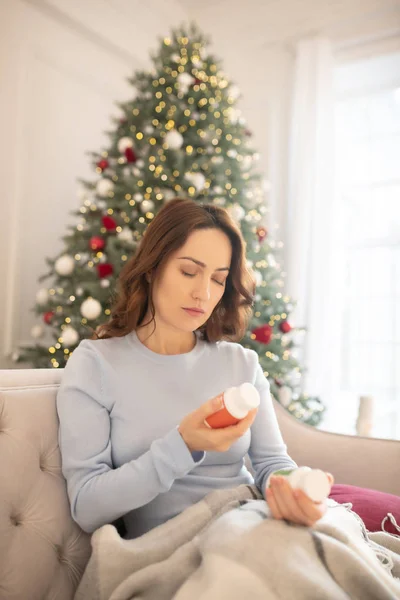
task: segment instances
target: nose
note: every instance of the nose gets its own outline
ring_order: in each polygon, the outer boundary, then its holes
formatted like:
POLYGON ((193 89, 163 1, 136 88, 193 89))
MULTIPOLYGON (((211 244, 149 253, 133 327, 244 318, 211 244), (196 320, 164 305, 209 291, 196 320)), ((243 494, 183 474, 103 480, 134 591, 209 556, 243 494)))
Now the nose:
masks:
POLYGON ((196 282, 196 285, 193 291, 193 297, 204 302, 210 299, 211 294, 210 291, 210 281, 206 278, 202 278, 201 282, 200 279, 196 282))

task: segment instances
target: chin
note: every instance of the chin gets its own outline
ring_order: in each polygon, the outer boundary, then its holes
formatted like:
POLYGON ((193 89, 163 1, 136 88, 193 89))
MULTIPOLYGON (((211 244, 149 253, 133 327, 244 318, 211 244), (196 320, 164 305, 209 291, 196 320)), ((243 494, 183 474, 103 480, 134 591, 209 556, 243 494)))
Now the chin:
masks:
POLYGON ((181 320, 177 326, 177 329, 179 329, 183 332, 188 333, 197 331, 200 328, 206 323, 207 319, 196 320, 193 324, 189 323, 185 323, 185 325, 181 320))

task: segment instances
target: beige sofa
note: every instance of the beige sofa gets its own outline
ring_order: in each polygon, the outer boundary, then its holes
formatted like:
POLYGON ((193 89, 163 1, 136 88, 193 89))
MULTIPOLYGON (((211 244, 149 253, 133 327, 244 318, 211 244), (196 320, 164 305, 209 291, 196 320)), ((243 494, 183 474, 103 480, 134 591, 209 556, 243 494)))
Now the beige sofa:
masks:
MULTIPOLYGON (((71 600, 90 553, 90 538, 71 520, 65 484, 60 468, 60 455, 58 445, 58 426, 55 402, 56 393, 63 370, 42 369, 22 370, 0 370, 0 600, 71 600)), ((400 442, 347 436, 323 432, 297 422, 280 405, 276 404, 277 415, 289 452, 298 463, 321 467, 332 472, 338 482, 370 487, 400 495, 400 442)))

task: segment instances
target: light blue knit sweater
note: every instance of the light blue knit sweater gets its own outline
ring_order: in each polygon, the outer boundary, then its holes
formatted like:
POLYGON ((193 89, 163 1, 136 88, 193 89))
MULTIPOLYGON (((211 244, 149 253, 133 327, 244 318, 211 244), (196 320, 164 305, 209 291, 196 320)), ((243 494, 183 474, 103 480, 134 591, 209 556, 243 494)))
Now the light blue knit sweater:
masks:
POLYGON ((63 473, 67 481, 73 519, 86 531, 90 532, 123 516, 127 530, 127 537, 136 537, 173 517, 217 488, 231 488, 243 483, 255 483, 263 492, 268 474, 277 469, 296 465, 287 454, 278 426, 269 391, 269 384, 262 372, 256 352, 230 342, 208 343, 199 339, 192 352, 176 355, 160 355, 145 347, 134 332, 124 337, 99 340, 85 340, 80 343, 67 363, 57 397, 57 406, 60 423, 60 443, 63 473), (239 385, 244 382, 252 382, 261 394, 261 405, 251 429, 225 452, 190 453, 177 428, 184 416, 229 387, 239 385), (244 457, 248 451, 255 473, 255 480, 244 465, 244 457))

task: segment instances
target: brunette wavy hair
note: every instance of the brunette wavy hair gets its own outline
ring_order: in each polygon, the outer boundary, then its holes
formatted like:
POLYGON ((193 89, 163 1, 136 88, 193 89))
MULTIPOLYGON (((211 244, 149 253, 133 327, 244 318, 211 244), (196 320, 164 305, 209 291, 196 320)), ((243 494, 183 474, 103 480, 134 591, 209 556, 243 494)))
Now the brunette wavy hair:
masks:
POLYGON ((246 243, 240 230, 225 209, 211 204, 201 204, 189 199, 174 199, 164 205, 147 228, 135 253, 123 267, 118 278, 116 292, 111 308, 111 315, 109 321, 98 326, 91 339, 118 337, 124 336, 143 325, 143 321, 148 311, 153 316, 147 324, 155 320, 155 311, 152 299, 152 290, 156 274, 160 272, 173 252, 182 247, 192 232, 201 229, 218 229, 225 233, 229 239, 232 247, 231 263, 224 294, 209 318, 199 329, 202 339, 211 342, 222 340, 239 341, 244 336, 252 310, 255 288, 254 277, 246 265, 246 243))

